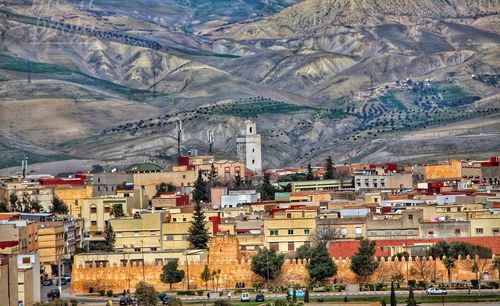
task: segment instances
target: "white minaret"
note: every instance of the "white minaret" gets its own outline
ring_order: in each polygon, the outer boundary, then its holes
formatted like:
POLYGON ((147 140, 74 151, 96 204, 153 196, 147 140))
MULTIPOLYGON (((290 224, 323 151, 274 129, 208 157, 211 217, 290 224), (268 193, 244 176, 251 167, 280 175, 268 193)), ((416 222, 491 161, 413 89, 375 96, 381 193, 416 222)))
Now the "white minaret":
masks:
POLYGON ((261 135, 256 133, 256 123, 251 120, 245 120, 245 130, 241 136, 237 137, 236 141, 237 145, 237 155, 239 160, 245 163, 246 168, 253 171, 257 172, 261 172, 262 166, 261 143, 261 135))

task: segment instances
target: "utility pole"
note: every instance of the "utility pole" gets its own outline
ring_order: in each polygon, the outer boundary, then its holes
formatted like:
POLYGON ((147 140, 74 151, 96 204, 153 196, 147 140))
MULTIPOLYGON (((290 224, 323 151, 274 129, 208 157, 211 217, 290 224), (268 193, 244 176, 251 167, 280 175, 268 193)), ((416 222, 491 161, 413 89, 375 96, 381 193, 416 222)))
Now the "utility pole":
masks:
POLYGON ((177 155, 179 159, 181 155, 181 150, 180 145, 181 147, 182 133, 182 120, 179 120, 178 123, 177 140, 177 155))
POLYGON ((143 278, 143 282, 145 282, 145 266, 144 255, 144 251, 143 240, 141 240, 141 245, 142 261, 142 270, 143 278))
POLYGON ((187 251, 186 254, 186 266, 187 270, 186 268, 187 272, 187 289, 189 292, 189 268, 188 253, 190 251, 187 251))

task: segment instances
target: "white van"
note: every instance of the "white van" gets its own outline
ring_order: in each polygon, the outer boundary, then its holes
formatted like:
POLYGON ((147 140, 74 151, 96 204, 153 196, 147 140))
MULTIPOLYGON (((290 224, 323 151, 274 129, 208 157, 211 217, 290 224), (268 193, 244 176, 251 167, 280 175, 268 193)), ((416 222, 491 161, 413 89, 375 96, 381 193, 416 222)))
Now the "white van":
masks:
POLYGON ((240 301, 243 302, 249 302, 250 300, 250 294, 247 292, 243 292, 241 295, 240 301))

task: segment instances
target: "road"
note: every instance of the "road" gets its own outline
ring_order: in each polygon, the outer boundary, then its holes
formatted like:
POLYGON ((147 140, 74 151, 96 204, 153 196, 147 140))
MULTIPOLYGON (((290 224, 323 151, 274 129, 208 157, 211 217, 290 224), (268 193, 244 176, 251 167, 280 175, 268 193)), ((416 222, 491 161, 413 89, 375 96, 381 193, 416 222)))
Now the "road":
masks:
MULTIPOLYGON (((343 292, 329 293, 331 292, 319 293, 310 293, 311 298, 342 298, 344 297, 351 298, 373 296, 387 296, 391 293, 388 291, 379 291, 375 292, 369 291, 364 292, 352 293, 343 292)), ((67 299, 74 298, 78 300, 79 304, 86 305, 104 305, 108 299, 100 297, 77 296, 71 295, 69 289, 69 285, 63 286, 62 297, 67 299)), ((461 303, 457 304, 453 303, 446 303, 446 305, 467 306, 479 305, 490 306, 498 306, 498 303, 484 302, 480 302, 476 303, 461 303)), ((185 302, 208 302, 205 296, 201 297, 185 296, 181 296, 181 300, 185 302)), ((464 296, 469 295, 469 290, 448 290, 448 296, 464 296)), ((482 296, 493 295, 500 295, 500 290, 494 289, 484 289, 480 291, 482 296)), ((283 299, 287 296, 284 294, 266 294, 266 300, 283 299)), ((416 290, 414 292, 416 296, 422 296, 427 294, 424 290, 416 290)), ((396 291, 396 295, 405 297, 408 295, 408 291, 396 291)), ((51 287, 42 287, 47 288, 44 295, 42 291, 42 298, 46 298, 46 293, 49 288, 54 288, 55 286, 51 287)), ((471 290, 470 295, 478 295, 478 290, 471 290)), ((112 298, 114 304, 118 305, 119 299, 121 298, 112 298)), ((239 296, 233 295, 233 301, 239 301, 239 296)), ((328 305, 328 303, 318 304, 319 305, 328 305)), ((429 305, 440 305, 435 303, 429 305)))

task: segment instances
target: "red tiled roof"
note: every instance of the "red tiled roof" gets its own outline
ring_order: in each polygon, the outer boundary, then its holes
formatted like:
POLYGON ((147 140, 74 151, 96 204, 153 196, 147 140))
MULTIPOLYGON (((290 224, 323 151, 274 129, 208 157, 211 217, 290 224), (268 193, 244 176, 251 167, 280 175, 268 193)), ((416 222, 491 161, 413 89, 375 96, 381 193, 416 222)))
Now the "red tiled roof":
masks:
MULTIPOLYGON (((428 243, 436 243, 445 239, 402 239, 400 240, 376 240, 376 247, 375 256, 379 257, 384 256, 388 256, 390 255, 388 251, 383 249, 383 247, 396 246, 402 246, 406 244, 410 246, 417 244, 428 243)), ((341 241, 335 240, 328 243, 328 250, 331 256, 337 258, 352 257, 357 251, 359 247, 359 241, 356 240, 352 241, 341 241)), ((482 237, 460 238, 449 238, 445 240, 448 242, 465 242, 490 248, 493 254, 500 255, 500 236, 498 237, 482 237)))

